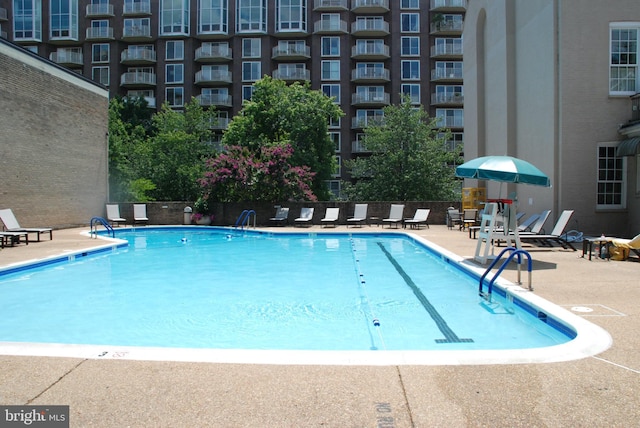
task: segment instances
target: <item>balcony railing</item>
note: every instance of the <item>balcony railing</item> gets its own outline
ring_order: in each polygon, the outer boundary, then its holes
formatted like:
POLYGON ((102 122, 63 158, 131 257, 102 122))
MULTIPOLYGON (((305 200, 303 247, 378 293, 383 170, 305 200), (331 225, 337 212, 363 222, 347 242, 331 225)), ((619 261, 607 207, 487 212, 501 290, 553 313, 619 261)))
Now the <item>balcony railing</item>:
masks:
POLYGON ((204 84, 208 83, 215 84, 215 83, 222 84, 231 84, 233 80, 231 71, 227 70, 215 70, 203 69, 205 70, 198 71, 195 76, 195 84, 204 84))
POLYGON ((358 20, 353 22, 351 28, 351 34, 361 36, 385 36, 389 34, 389 23, 385 21, 381 20, 358 20))
POLYGON ((390 72, 388 69, 378 68, 361 68, 359 69, 352 70, 352 81, 360 81, 381 82, 390 80, 390 72))
POLYGON ((335 34, 348 33, 348 26, 347 22, 342 20, 338 21, 321 21, 314 22, 314 33, 325 34, 335 34))
POLYGON ((115 39, 113 35, 114 31, 112 27, 91 27, 86 29, 86 39, 95 40, 110 40, 115 39))
POLYGON ((463 71, 458 68, 445 69, 439 68, 431 71, 431 80, 448 80, 457 81, 463 79, 463 71))
POLYGON ((273 71, 273 78, 288 81, 310 81, 310 71, 306 69, 277 69, 273 71))
POLYGON ((454 93, 450 94, 431 94, 431 105, 458 105, 463 104, 464 100, 463 94, 459 93, 454 93))
POLYGON ((146 40, 152 38, 151 31, 151 26, 147 25, 140 26, 128 26, 123 28, 123 39, 134 40, 146 40))
POLYGON ((83 65, 83 56, 82 52, 69 51, 63 50, 59 50, 50 54, 50 60, 58 64, 65 65, 76 65, 80 66, 83 65))
POLYGON ((147 15, 151 14, 151 6, 149 1, 141 1, 137 2, 125 2, 123 9, 123 15, 147 15))
POLYGON ((0 8, 0 21, 6 21, 8 20, 8 16, 7 9, 5 8, 0 8))
POLYGON ((389 0, 353 0, 351 10, 355 13, 384 13, 389 11, 389 0))
POLYGON ((114 6, 110 4, 88 4, 86 7, 86 16, 89 17, 110 16, 114 16, 114 6))
POLYGON ((465 11, 467 7, 467 0, 430 0, 430 11, 453 12, 458 12, 465 11))
POLYGON ((124 49, 121 54, 121 63, 155 63, 157 58, 156 51, 149 49, 124 49))
POLYGON ((390 105, 390 94, 385 92, 386 93, 377 93, 372 92, 368 93, 359 93, 352 94, 352 105, 390 105))
POLYGON ((196 49, 195 56, 195 61, 208 62, 216 62, 218 61, 223 62, 232 60, 232 49, 227 46, 217 46, 205 45, 196 49))
POLYGON ((348 10, 347 0, 314 0, 314 10, 348 10))
POLYGON ((363 142, 358 140, 354 140, 356 141, 352 141, 352 153, 371 153, 371 150, 367 149, 363 142))
POLYGON ((381 115, 379 116, 353 117, 352 120, 352 129, 357 129, 364 128, 368 126, 379 125, 384 122, 384 116, 381 115))
POLYGON ((435 22, 431 23, 430 28, 430 34, 448 34, 457 35, 462 34, 464 25, 462 21, 443 21, 441 22, 435 22))
POLYGON ((463 55, 463 51, 462 42, 454 44, 445 44, 435 45, 431 47, 431 57, 456 58, 457 58, 463 55))
POLYGON ((228 94, 202 94, 196 96, 196 99, 201 106, 215 106, 232 107, 232 96, 228 94))
POLYGON ((209 127, 210 129, 221 130, 227 129, 230 121, 230 119, 225 117, 212 117, 210 121, 209 127))
POLYGON ((275 46, 272 50, 272 58, 274 59, 278 58, 297 59, 305 59, 310 58, 310 48, 307 46, 292 46, 287 45, 283 46, 275 46))
POLYGON ((436 126, 440 127, 449 128, 463 128, 464 126, 464 122, 463 118, 457 117, 438 117, 436 122, 436 126))
POLYGON ((363 44, 365 45, 357 45, 352 47, 352 52, 351 56, 354 58, 363 58, 378 59, 389 58, 390 54, 389 46, 381 44, 377 45, 363 44))
POLYGON ((135 72, 128 72, 121 75, 121 85, 124 86, 130 85, 129 86, 137 85, 146 86, 156 86, 156 75, 151 72, 147 72, 137 71, 135 72))

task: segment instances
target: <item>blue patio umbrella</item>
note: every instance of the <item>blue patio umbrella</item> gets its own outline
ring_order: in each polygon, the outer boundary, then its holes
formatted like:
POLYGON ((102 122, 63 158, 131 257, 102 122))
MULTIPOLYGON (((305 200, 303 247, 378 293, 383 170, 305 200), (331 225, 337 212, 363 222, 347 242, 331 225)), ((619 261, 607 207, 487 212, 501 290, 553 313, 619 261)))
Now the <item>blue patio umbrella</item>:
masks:
POLYGON ((528 184, 547 187, 551 186, 550 180, 545 173, 529 162, 509 156, 487 156, 474 159, 464 163, 456 168, 456 176, 458 177, 482 180, 489 180, 501 182, 518 183, 528 184))

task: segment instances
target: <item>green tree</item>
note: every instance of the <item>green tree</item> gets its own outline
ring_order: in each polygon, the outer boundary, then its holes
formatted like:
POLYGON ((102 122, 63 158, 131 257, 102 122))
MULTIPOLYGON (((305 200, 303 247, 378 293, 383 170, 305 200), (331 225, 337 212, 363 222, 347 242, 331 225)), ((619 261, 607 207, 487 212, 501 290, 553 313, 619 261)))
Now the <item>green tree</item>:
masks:
POLYGON ((314 174, 311 190, 321 200, 328 200, 330 196, 326 181, 330 180, 335 166, 335 147, 328 134, 328 125, 331 120, 337 120, 344 114, 338 105, 320 91, 311 90, 308 83, 302 84, 298 82, 288 85, 283 81, 266 76, 255 84, 251 100, 247 101, 239 114, 234 117, 223 137, 222 142, 225 146, 244 146, 257 154, 262 146, 281 146, 289 144, 294 148, 290 161, 293 166, 308 166, 314 174))
POLYGON ((363 143, 373 154, 369 157, 362 157, 347 161, 345 165, 350 171, 354 183, 345 183, 344 192, 350 200, 396 200, 400 201, 423 200, 451 200, 454 196, 457 185, 454 176, 455 172, 453 168, 460 156, 460 147, 453 151, 447 150, 444 143, 451 133, 437 127, 437 119, 431 119, 422 107, 414 108, 407 98, 399 105, 385 107, 383 119, 376 123, 365 128, 363 143))

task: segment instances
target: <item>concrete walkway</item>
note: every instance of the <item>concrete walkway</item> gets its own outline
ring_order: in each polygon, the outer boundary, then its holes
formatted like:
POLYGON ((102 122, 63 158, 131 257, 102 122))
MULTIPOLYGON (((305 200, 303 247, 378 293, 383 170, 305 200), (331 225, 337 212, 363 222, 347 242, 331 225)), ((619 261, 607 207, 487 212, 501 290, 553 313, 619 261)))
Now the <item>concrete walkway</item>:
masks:
MULTIPOLYGON (((525 246, 534 258, 533 285, 537 294, 567 309, 578 306, 593 309, 580 315, 608 331, 614 339, 611 348, 599 355, 569 362, 540 364, 459 366, 395 366, 377 367, 255 365, 134 361, 130 360, 0 356, 0 404, 70 405, 71 427, 465 427, 621 427, 640 426, 640 265, 637 261, 611 262, 595 258, 591 261, 581 257, 580 251, 525 246)), ((80 235, 80 229, 54 231, 54 240, 0 250, 0 266, 103 244, 80 235)), ((434 225, 414 232, 462 256, 472 259, 476 244, 466 233, 434 225)), ((504 277, 515 282, 515 271, 505 271, 504 277)), ((318 232, 325 229, 315 226, 304 230, 318 232)), ((364 231, 384 230, 365 226, 364 231)))

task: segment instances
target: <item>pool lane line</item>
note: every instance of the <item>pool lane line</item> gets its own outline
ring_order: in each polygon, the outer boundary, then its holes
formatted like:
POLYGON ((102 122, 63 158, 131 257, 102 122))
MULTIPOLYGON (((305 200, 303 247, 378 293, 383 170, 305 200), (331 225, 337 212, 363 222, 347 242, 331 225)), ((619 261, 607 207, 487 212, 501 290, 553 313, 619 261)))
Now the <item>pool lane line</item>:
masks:
POLYGON ((410 277, 381 242, 376 242, 391 263, 402 277, 417 298, 436 324, 438 328, 445 337, 445 339, 435 339, 436 343, 468 343, 473 342, 473 339, 469 339, 459 338, 448 325, 444 319, 417 286, 410 277))

